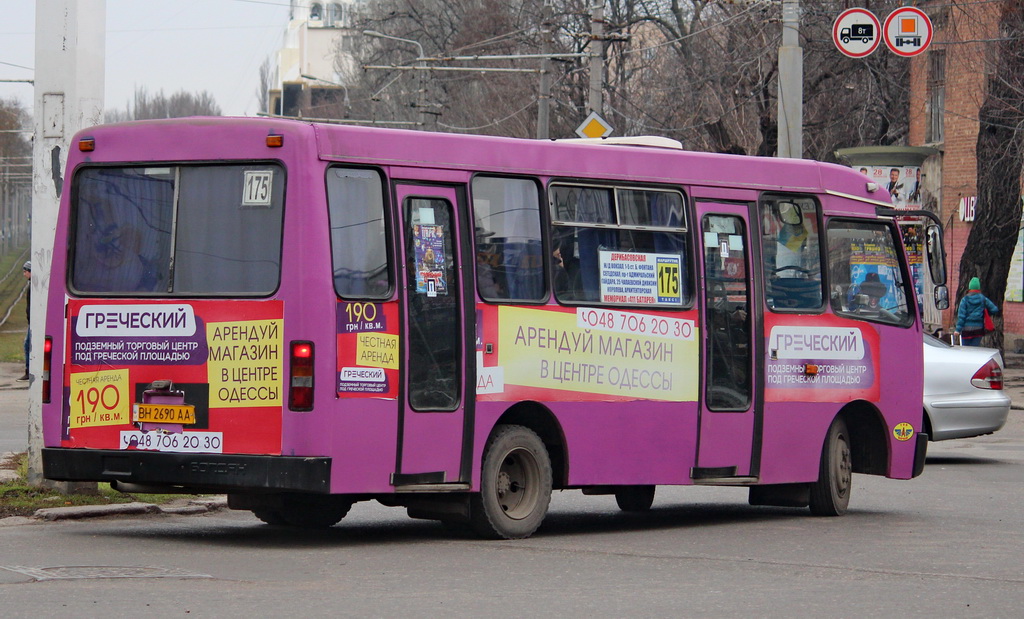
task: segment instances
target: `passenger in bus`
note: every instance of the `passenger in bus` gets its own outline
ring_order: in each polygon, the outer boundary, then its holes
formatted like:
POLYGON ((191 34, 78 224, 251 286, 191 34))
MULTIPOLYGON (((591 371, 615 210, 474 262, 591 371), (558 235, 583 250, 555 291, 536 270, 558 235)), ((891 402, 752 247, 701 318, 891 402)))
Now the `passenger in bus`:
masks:
POLYGON ((481 297, 487 299, 501 299, 506 297, 502 286, 498 281, 498 275, 496 271, 491 265, 497 261, 497 256, 491 247, 485 248, 480 246, 477 252, 477 280, 481 297))
POLYGON ((887 294, 888 290, 886 286, 880 279, 878 273, 874 272, 870 272, 865 275, 865 279, 856 288, 855 292, 852 294, 850 306, 852 310, 864 312, 878 312, 880 308, 881 299, 887 294))
POLYGON ((560 247, 557 243, 552 253, 552 285, 557 298, 561 298, 568 291, 570 283, 569 276, 564 264, 560 247))

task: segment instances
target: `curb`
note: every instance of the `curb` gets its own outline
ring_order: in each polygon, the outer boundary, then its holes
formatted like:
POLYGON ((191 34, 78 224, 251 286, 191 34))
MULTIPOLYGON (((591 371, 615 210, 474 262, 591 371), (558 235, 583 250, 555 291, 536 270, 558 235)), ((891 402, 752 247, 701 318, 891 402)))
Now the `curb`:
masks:
POLYGON ((5 483, 15 481, 18 477, 15 464, 15 459, 19 454, 12 452, 7 452, 0 454, 0 483, 5 483))
POLYGON ((227 496, 218 496, 209 498, 191 499, 186 502, 172 502, 164 505, 136 502, 131 503, 44 508, 36 510, 32 517, 22 517, 16 516, 0 519, 0 526, 8 526, 33 523, 41 520, 49 522, 111 516, 122 516, 148 514, 191 515, 214 512, 227 507, 227 496))

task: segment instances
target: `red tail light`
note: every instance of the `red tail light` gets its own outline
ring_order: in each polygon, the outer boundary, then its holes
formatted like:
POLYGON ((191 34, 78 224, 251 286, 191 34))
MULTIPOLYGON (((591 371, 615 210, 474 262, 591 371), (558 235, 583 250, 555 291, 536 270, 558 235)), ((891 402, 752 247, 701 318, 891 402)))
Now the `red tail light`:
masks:
POLYGON ((51 373, 52 345, 52 337, 46 336, 44 340, 42 372, 42 396, 41 401, 44 403, 50 403, 51 399, 50 393, 51 373))
POLYGON ((972 385, 981 389, 986 389, 1003 390, 1003 370, 994 359, 988 361, 988 363, 979 369, 974 375, 971 380, 972 385))
POLYGON ((313 372, 315 355, 313 343, 308 341, 292 341, 290 347, 289 409, 293 411, 310 411, 313 407, 313 391, 314 383, 313 372))

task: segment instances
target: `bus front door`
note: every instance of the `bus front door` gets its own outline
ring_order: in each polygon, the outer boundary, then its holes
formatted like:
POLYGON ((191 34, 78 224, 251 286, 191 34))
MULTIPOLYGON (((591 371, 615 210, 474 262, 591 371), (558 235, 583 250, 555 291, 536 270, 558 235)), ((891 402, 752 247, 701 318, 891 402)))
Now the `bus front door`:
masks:
POLYGON ((464 257, 461 248, 459 222, 462 216, 465 191, 449 187, 401 184, 394 188, 401 220, 403 308, 403 383, 397 464, 392 484, 397 487, 468 482, 467 407, 472 408, 472 376, 466 376, 467 343, 464 281, 461 272, 464 257))
POLYGON ((745 204, 699 203, 698 207, 703 251, 703 385, 697 463, 691 474, 695 482, 708 481, 744 480, 757 476, 760 443, 756 396, 761 382, 754 374, 755 349, 758 340, 754 337, 757 313, 752 311, 752 282, 750 230, 750 207, 745 204))

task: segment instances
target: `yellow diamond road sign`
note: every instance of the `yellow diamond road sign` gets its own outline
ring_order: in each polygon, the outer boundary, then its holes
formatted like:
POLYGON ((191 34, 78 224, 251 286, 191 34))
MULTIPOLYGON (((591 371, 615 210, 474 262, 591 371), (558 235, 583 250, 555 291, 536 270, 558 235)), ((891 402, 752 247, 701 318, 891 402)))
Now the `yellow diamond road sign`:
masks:
POLYGON ((591 112, 576 130, 576 134, 584 138, 599 138, 606 137, 612 133, 613 129, 611 125, 606 121, 596 112, 591 112))

